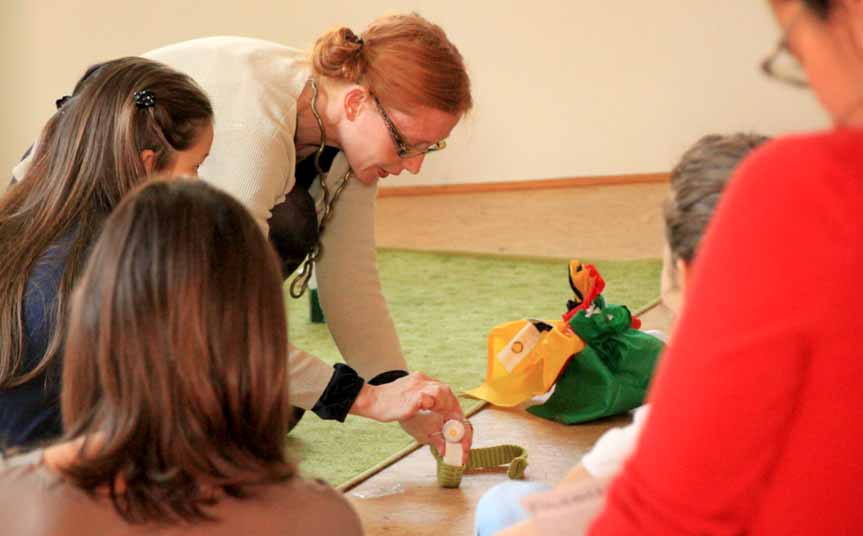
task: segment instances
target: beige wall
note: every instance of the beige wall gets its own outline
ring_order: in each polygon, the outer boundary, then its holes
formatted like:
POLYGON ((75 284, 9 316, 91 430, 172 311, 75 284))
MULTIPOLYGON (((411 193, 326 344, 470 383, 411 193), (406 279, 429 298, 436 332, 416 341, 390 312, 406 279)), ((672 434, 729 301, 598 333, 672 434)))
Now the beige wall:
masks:
POLYGON ((627 0, 616 2, 575 0, 429 1, 338 0, 296 1, 82 0, 78 2, 39 0, 1 0, 3 79, 0 107, 5 128, 0 133, 0 168, 9 169, 52 112, 54 99, 68 91, 88 64, 118 56, 139 53, 168 43, 206 35, 231 34, 254 36, 307 48, 321 30, 340 23, 360 29, 379 13, 415 10, 443 26, 465 55, 474 80, 476 111, 454 132, 447 152, 430 157, 421 176, 388 179, 388 184, 441 184, 667 171, 684 148, 705 132, 751 130, 773 134, 825 125, 812 95, 764 80, 756 66, 778 37, 765 0, 627 0))

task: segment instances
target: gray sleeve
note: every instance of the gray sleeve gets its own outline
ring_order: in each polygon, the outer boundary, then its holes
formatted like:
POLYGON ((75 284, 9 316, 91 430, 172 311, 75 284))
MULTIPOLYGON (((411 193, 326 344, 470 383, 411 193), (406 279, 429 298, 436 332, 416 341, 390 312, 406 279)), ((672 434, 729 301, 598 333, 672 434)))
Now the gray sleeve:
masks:
MULTIPOLYGON (((382 292, 376 261, 374 219, 377 186, 367 186, 353 177, 333 207, 333 214, 321 238, 322 254, 316 265, 320 301, 326 316, 329 329, 345 361, 367 380, 384 371, 407 368, 395 327, 382 292)), ((347 161, 341 153, 334 162, 327 182, 331 192, 347 170, 347 161)))

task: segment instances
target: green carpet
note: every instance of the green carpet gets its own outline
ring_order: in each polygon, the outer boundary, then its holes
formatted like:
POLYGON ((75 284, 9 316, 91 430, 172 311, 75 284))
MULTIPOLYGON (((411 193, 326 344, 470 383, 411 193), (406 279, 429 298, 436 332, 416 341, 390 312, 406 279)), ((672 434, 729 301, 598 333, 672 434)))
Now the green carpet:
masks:
MULTIPOLYGON (((390 306, 407 360, 411 367, 447 382, 458 392, 476 386, 483 380, 486 366, 486 340, 489 330, 497 324, 526 317, 555 319, 560 317, 571 294, 567 279, 568 261, 472 255, 379 250, 378 260, 384 292, 390 306)), ((310 411, 288 437, 288 451, 300 459, 304 475, 322 478, 337 486, 414 442, 397 424, 383 424, 350 416, 344 424, 321 420, 310 411)), ((605 296, 608 302, 627 305, 634 311, 659 296, 660 260, 626 261, 582 260, 594 264, 607 282, 605 296)), ((325 325, 309 323, 309 297, 305 296, 298 300, 289 299, 290 341, 332 363, 341 359, 325 325)), ((465 412, 480 402, 474 399, 461 398, 465 412)))

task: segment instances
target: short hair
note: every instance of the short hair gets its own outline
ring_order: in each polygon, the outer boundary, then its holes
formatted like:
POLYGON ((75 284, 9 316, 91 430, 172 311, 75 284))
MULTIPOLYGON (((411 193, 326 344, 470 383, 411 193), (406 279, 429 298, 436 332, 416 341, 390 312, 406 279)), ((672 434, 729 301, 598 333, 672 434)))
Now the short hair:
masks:
POLYGON ((670 194, 664 205, 665 235, 674 260, 680 259, 690 264, 695 257, 702 237, 712 217, 722 192, 737 166, 751 151, 770 138, 756 134, 737 133, 730 135, 711 134, 703 137, 685 152, 671 173, 670 194))

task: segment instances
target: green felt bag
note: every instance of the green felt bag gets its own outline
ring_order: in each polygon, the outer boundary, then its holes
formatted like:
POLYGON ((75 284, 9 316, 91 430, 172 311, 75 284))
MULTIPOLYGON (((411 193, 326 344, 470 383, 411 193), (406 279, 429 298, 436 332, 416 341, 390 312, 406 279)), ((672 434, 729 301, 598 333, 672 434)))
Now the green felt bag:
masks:
MULTIPOLYGON (((544 404, 527 408, 529 412, 540 417, 567 424, 581 423, 626 412, 642 404, 658 358, 664 347, 663 342, 648 334, 631 328, 631 312, 624 306, 609 305, 589 311, 580 311, 570 319, 570 326, 586 343, 585 348, 573 357, 556 384, 554 393, 544 404)), ((604 306, 603 300, 597 300, 597 305, 604 306)))

